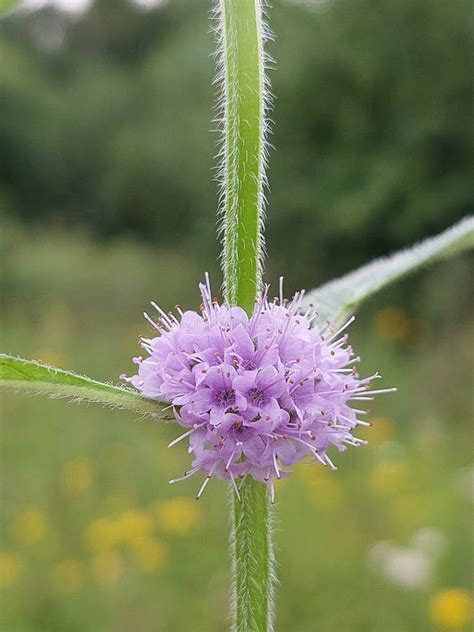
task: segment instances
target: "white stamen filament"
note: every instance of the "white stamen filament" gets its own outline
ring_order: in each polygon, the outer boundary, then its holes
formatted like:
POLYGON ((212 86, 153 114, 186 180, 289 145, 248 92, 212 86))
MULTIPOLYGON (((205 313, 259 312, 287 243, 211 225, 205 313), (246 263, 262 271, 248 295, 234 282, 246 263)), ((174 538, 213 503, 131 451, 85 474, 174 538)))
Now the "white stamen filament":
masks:
POLYGON ((273 462, 275 471, 278 479, 282 478, 281 477, 280 471, 278 467, 277 461, 276 454, 277 453, 273 452, 273 462))
POLYGON ((168 482, 171 484, 185 480, 189 478, 195 474, 198 470, 200 468, 194 467, 196 468, 193 468, 187 472, 186 472, 184 476, 174 479, 172 479, 168 482))
POLYGON ((355 316, 351 316, 346 323, 330 336, 327 342, 329 342, 334 339, 348 327, 355 321, 355 316))
POLYGON ((153 301, 150 302, 152 303, 150 303, 155 310, 161 315, 161 319, 170 327, 174 326, 168 315, 153 301))
POLYGON ((331 470, 335 471, 338 469, 332 461, 327 454, 325 454, 324 458, 329 465, 331 470))
POLYGON ((241 497, 239 491, 239 490, 235 481, 235 479, 231 472, 229 472, 231 481, 232 484, 237 497, 239 501, 241 501, 241 497))
POLYGON ((175 445, 185 438, 192 434, 194 431, 194 429, 191 429, 178 437, 172 441, 168 444, 168 448, 169 448, 175 445))
POLYGON ((160 328, 146 312, 144 312, 143 315, 144 317, 151 326, 158 331, 160 331, 160 328))

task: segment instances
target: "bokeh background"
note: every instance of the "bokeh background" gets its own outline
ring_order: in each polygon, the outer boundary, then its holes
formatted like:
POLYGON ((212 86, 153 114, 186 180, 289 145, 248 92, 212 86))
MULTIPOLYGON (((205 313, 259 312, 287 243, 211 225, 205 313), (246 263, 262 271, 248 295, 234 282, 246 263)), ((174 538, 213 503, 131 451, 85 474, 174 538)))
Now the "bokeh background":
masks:
MULTIPOLYGON (((208 269, 217 290, 221 281, 215 232, 216 186, 212 178, 216 137, 212 132, 213 37, 208 24, 208 0, 30 0, 0 17, 1 83, 0 117, 1 325, 1 349, 114 381, 121 372, 131 372, 139 335, 148 332, 141 314, 152 298, 165 308, 198 306, 197 284, 208 269)), ((373 428, 362 432, 370 446, 338 456, 338 472, 303 465, 277 487, 277 536, 279 565, 278 630, 291 632, 415 632, 471 629, 472 433, 472 301, 470 297, 472 260, 467 254, 417 274, 368 302, 351 331, 366 373, 381 370, 386 386, 397 385, 400 393, 377 400, 372 407, 373 428)), ((271 76, 276 97, 267 228, 267 280, 285 275, 287 292, 315 286, 362 263, 444 229, 470 211, 472 81, 469 77, 473 5, 465 0, 275 0, 269 16, 277 39, 267 47, 277 62, 271 76)), ((3 395, 1 402, 1 631, 6 632, 219 632, 228 625, 227 499, 225 485, 215 481, 196 504, 196 479, 171 487, 166 481, 185 470, 188 459, 183 444, 167 449, 178 428, 136 419, 132 414, 48 400, 3 395)))

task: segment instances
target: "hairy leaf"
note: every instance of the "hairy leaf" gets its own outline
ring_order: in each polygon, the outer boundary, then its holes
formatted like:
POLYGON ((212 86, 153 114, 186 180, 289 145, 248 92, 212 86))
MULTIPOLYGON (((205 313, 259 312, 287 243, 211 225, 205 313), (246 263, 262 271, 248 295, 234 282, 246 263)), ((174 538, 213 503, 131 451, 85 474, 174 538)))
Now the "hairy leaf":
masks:
POLYGON ((342 277, 309 292, 302 303, 306 306, 312 303, 318 313, 317 324, 323 324, 328 321, 338 324, 351 313, 366 299, 385 287, 411 272, 425 265, 474 247, 474 217, 467 217, 452 227, 440 234, 390 256, 378 259, 342 277))
POLYGON ((39 362, 22 359, 4 354, 0 354, 0 388, 28 394, 42 394, 55 398, 67 398, 75 402, 90 402, 97 403, 114 408, 127 409, 146 415, 162 419, 169 419, 173 417, 170 411, 163 412, 168 407, 165 403, 144 398, 134 391, 126 387, 100 382, 84 376, 78 375, 72 372, 45 365, 39 362))

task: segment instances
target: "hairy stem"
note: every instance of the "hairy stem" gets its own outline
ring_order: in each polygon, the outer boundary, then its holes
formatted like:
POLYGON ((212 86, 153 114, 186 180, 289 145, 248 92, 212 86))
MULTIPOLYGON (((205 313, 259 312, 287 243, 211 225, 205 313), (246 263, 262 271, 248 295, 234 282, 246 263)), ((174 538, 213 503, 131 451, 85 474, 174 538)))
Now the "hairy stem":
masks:
POLYGON ((233 570, 233 632, 270 632, 273 628, 273 603, 274 565, 271 524, 271 509, 267 487, 250 477, 245 477, 240 488, 240 501, 231 490, 232 504, 232 519, 231 550, 233 570))
POLYGON ((220 175, 222 188, 224 247, 223 258, 224 284, 228 303, 240 305, 248 311, 252 310, 261 279, 264 168, 265 164, 265 129, 266 89, 264 65, 262 9, 260 0, 219 0, 222 88, 223 162, 220 175))
MULTIPOLYGON (((264 65, 264 35, 261 0, 219 0, 218 11, 222 89, 221 97, 223 140, 221 183, 224 243, 223 259, 224 285, 227 301, 251 312, 260 287, 263 243, 262 229, 263 219, 265 148, 267 93, 264 65)), ((273 616, 273 555, 271 535, 269 492, 265 485, 247 477, 241 483, 239 499, 231 489, 232 521, 231 548, 233 579, 233 628, 235 632, 271 632, 273 616)))

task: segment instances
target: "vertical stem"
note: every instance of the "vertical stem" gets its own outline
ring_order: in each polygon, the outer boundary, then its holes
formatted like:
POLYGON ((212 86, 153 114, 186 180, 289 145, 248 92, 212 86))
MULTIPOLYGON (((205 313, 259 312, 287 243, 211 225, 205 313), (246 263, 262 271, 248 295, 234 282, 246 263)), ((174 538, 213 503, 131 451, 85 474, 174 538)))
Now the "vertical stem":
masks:
POLYGON ((223 254, 224 284, 228 303, 240 305, 249 312, 253 309, 254 301, 260 284, 262 251, 262 227, 266 121, 265 123, 266 91, 264 65, 262 11, 260 0, 220 0, 221 56, 223 79, 223 90, 222 97, 224 140, 221 178, 223 201, 224 250, 223 254))
POLYGON ((234 632, 271 632, 273 628, 273 610, 274 562, 271 527, 271 510, 268 491, 266 486, 250 477, 246 477, 240 488, 240 501, 230 489, 232 501, 232 520, 231 547, 233 582, 233 599, 232 608, 234 632))
MULTIPOLYGON (((223 261, 224 283, 227 302, 240 306, 250 313, 253 309, 256 296, 260 289, 263 242, 262 230, 263 220, 266 114, 267 101, 263 43, 264 37, 261 0, 218 0, 218 11, 222 89, 223 162, 221 174, 224 244, 223 261)), ((268 490, 266 486, 248 477, 242 481, 239 501, 231 489, 232 515, 231 549, 233 578, 233 628, 235 632, 271 632, 273 624, 273 552, 271 538, 271 515, 268 490)))

